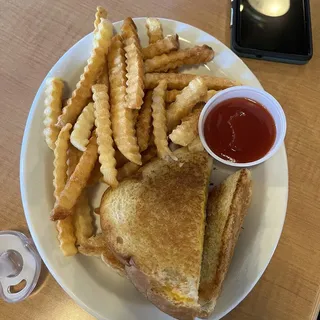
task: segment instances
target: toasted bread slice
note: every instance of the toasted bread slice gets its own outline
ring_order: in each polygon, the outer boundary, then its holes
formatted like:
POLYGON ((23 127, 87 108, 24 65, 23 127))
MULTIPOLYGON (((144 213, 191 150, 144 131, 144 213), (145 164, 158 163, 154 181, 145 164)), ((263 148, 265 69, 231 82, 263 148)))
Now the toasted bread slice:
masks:
POLYGON ((214 188, 208 199, 207 216, 207 224, 205 234, 201 272, 201 280, 199 290, 199 302, 201 305, 201 311, 198 316, 205 318, 209 317, 215 307, 217 299, 220 294, 223 282, 227 273, 242 224, 251 200, 252 190, 251 173, 248 169, 243 169, 230 176, 219 186, 214 188))
POLYGON ((208 182, 212 167, 212 159, 204 152, 191 153, 185 148, 181 148, 174 153, 180 161, 167 161, 159 159, 153 161, 144 166, 135 177, 125 180, 114 190, 108 189, 103 196, 100 208, 101 226, 109 248, 125 265, 126 273, 138 290, 160 309, 176 318, 183 319, 192 319, 199 311, 198 297, 205 225, 205 216, 208 182))

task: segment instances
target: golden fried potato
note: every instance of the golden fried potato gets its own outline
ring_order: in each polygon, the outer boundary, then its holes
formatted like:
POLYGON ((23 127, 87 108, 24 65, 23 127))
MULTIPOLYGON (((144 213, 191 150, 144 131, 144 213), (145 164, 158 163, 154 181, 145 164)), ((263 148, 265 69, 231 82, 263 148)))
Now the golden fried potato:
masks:
POLYGON ((95 122, 96 128, 97 138, 99 157, 99 161, 101 165, 100 169, 103 175, 104 181, 112 187, 114 188, 118 185, 117 176, 115 153, 113 146, 113 142, 111 126, 110 115, 110 109, 108 91, 108 87, 102 84, 97 84, 92 87, 94 106, 95 122))
POLYGON ((132 162, 129 162, 125 164, 120 168, 119 168, 118 172, 118 176, 117 177, 118 181, 121 181, 130 176, 131 176, 138 171, 141 167, 141 166, 136 164, 132 162))
POLYGON ((91 173, 87 183, 87 186, 93 186, 100 182, 104 182, 103 180, 103 176, 101 172, 101 165, 98 158, 98 160, 96 162, 94 167, 91 173))
POLYGON ((61 193, 59 198, 56 202, 51 215, 51 220, 61 220, 72 214, 72 209, 76 203, 82 191, 85 187, 96 162, 98 155, 98 151, 97 140, 95 132, 94 132, 85 151, 82 155, 75 169, 62 192, 61 193))
POLYGON ((145 61, 145 72, 165 72, 171 69, 177 68, 186 65, 191 65, 203 63, 210 61, 214 56, 214 52, 211 48, 206 45, 196 46, 192 48, 175 51, 169 52, 169 53, 154 57, 145 61))
POLYGON ((147 18, 146 23, 147 32, 149 39, 149 44, 152 44, 158 41, 159 40, 163 39, 163 33, 162 26, 159 20, 155 18, 147 18))
MULTIPOLYGON (((65 256, 71 256, 77 254, 77 249, 75 245, 76 241, 75 232, 72 217, 70 216, 63 220, 58 220, 56 226, 58 233, 58 239, 60 244, 60 248, 65 256)), ((67 153, 68 157, 67 164, 68 168, 67 169, 67 173, 68 179, 71 175, 78 162, 81 152, 75 148, 71 145, 70 145, 67 153)))
POLYGON ((171 103, 167 111, 167 117, 168 131, 170 132, 180 123, 181 119, 188 115, 196 104, 204 99, 202 98, 207 95, 207 88, 204 81, 199 77, 197 77, 189 83, 189 85, 185 88, 182 91, 176 98, 175 102, 171 103))
POLYGON ((71 98, 67 101, 67 106, 63 108, 62 114, 59 116, 58 125, 61 128, 67 123, 75 124, 77 118, 85 106, 86 106, 91 95, 91 87, 96 81, 98 75, 105 62, 105 57, 108 52, 113 32, 113 24, 107 20, 102 18, 98 26, 98 31, 94 34, 93 49, 85 67, 83 73, 80 78, 80 81, 77 83, 76 88, 73 92, 71 98))
MULTIPOLYGON (((71 124, 68 124, 62 128, 56 141, 56 147, 54 150, 55 159, 54 162, 54 188, 55 186, 54 195, 57 202, 66 184, 67 179, 68 155, 69 142, 70 136, 71 124)), ((58 232, 58 236, 59 244, 61 250, 65 256, 71 256, 77 254, 77 249, 75 246, 76 239, 74 233, 74 229, 71 217, 62 221, 58 221, 56 227, 58 232)))
POLYGON ((103 19, 107 19, 108 13, 103 7, 99 6, 96 9, 95 19, 94 24, 94 31, 95 33, 98 32, 98 26, 102 18, 103 19))
POLYGON ((170 140, 174 143, 182 146, 186 146, 190 144, 198 135, 198 123, 200 114, 203 107, 203 103, 202 106, 196 107, 190 114, 183 118, 181 124, 176 127, 169 136, 170 140))
POLYGON ((212 97, 218 93, 216 90, 209 90, 208 89, 207 94, 203 102, 207 103, 212 97))
POLYGON ((91 132, 94 126, 95 117, 94 116, 94 106, 92 102, 90 102, 82 111, 75 124, 73 130, 71 134, 70 140, 73 146, 77 148, 77 149, 84 152, 89 141, 90 135, 91 137, 91 132))
POLYGON ((54 163, 53 161, 54 169, 53 173, 54 179, 53 178, 54 192, 54 196, 57 200, 65 186, 67 179, 67 160, 68 158, 67 153, 69 146, 70 132, 72 125, 67 123, 61 130, 55 143, 56 146, 54 150, 54 163))
POLYGON ((165 97, 167 86, 165 80, 159 82, 159 84, 153 91, 152 99, 152 103, 151 108, 152 106, 153 127, 154 141, 156 146, 158 155, 160 158, 168 160, 170 158, 174 160, 178 160, 171 151, 168 146, 167 129, 167 123, 165 105, 165 97))
POLYGON ((195 138, 188 146, 188 150, 191 152, 199 152, 204 151, 204 148, 201 141, 199 136, 195 138))
POLYGON ((143 102, 144 92, 144 69, 142 55, 140 48, 140 41, 137 34, 135 25, 133 21, 126 19, 123 24, 122 31, 126 61, 127 79, 126 94, 125 99, 126 103, 126 107, 132 109, 140 109, 143 102))
POLYGON ((107 61, 105 61, 105 63, 101 69, 97 77, 97 79, 96 83, 99 84, 103 84, 107 86, 109 88, 108 70, 107 65, 107 61))
POLYGON ((181 90, 174 89, 172 90, 167 90, 166 95, 165 103, 166 101, 166 103, 170 103, 174 102, 177 96, 177 95, 181 94, 181 90))
POLYGON ((71 256, 75 255, 78 251, 76 245, 75 247, 76 239, 76 238, 74 234, 74 228, 72 218, 72 216, 68 216, 66 219, 57 221, 56 227, 58 232, 58 236, 59 244, 60 248, 63 253, 64 256, 71 256))
POLYGON ((122 26, 121 29, 121 34, 122 38, 126 43, 128 45, 132 43, 133 41, 137 42, 137 44, 139 48, 139 50, 141 50, 139 37, 138 35, 137 28, 134 22, 131 17, 127 17, 124 21, 122 26))
POLYGON ((64 84, 62 80, 58 78, 49 78, 46 82, 47 87, 45 91, 46 98, 44 102, 45 106, 44 113, 44 123, 45 127, 43 132, 45 137, 45 140, 50 149, 54 150, 56 141, 60 130, 59 128, 55 126, 62 109, 62 96, 63 92, 64 84))
POLYGON ((72 145, 70 143, 69 148, 67 154, 68 155, 67 166, 67 175, 68 179, 70 178, 76 167, 83 153, 72 145))
POLYGON ((136 125, 136 131, 138 143, 140 150, 140 152, 142 152, 148 148, 148 146, 150 138, 152 126, 152 111, 151 107, 152 101, 152 91, 148 91, 145 97, 144 102, 139 113, 136 125))
POLYGON ((92 236, 94 230, 93 225, 93 220, 91 215, 91 211, 88 200, 88 196, 85 189, 81 194, 74 208, 74 212, 72 216, 67 217, 64 221, 69 218, 73 218, 73 223, 75 228, 76 244, 79 245, 86 242, 88 238, 92 236))
POLYGON ((129 160, 137 164, 141 164, 141 156, 139 152, 139 148, 136 137, 133 119, 133 110, 129 109, 125 107, 126 83, 126 78, 125 59, 123 45, 120 34, 114 37, 113 37, 108 56, 108 63, 111 109, 111 119, 113 135, 116 144, 121 153, 129 160))
POLYGON ((166 80, 168 89, 176 89, 181 90, 187 86, 193 80, 197 77, 200 77, 205 83, 208 89, 221 90, 234 86, 241 85, 239 82, 228 79, 205 75, 199 76, 193 74, 161 73, 146 73, 145 76, 145 89, 152 89, 156 87, 161 80, 166 80))
POLYGON ((168 53, 175 50, 179 49, 179 38, 177 34, 176 35, 172 35, 168 36, 163 39, 159 40, 145 48, 142 48, 142 52, 143 58, 144 60, 153 58, 153 57, 161 55, 165 53, 168 53))
MULTIPOLYGON (((175 101, 177 96, 180 94, 181 94, 181 90, 178 90, 174 89, 172 90, 168 90, 166 94, 166 103, 171 103, 175 101)), ((207 94, 204 98, 204 102, 206 102, 212 98, 217 92, 218 91, 212 90, 208 90, 207 94)))
MULTIPOLYGON (((132 162, 128 162, 122 166, 118 171, 118 181, 121 181, 126 178, 131 176, 137 172, 137 171, 142 167, 132 162)), ((156 157, 157 153, 157 149, 154 147, 150 147, 142 153, 142 165, 143 165, 147 163, 152 159, 156 157)))

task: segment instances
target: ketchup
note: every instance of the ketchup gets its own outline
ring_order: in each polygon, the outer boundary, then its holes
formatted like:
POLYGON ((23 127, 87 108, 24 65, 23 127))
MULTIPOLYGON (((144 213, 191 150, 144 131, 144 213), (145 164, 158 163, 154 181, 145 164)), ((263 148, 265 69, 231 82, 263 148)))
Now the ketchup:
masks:
POLYGON ((204 133, 205 139, 208 145, 213 152, 220 157, 226 160, 234 162, 243 163, 251 162, 260 159, 270 150, 274 143, 276 135, 276 129, 274 120, 268 110, 256 101, 246 98, 233 98, 222 102, 210 111, 204 123, 204 133))

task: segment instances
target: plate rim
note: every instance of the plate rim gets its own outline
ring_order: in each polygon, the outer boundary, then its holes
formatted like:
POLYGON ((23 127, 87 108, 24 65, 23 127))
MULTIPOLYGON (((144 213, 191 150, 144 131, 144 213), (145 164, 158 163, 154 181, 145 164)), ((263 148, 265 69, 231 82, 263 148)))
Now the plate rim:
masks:
MULTIPOLYGON (((43 261, 51 274, 62 288, 77 304, 87 312, 100 320, 102 315, 91 308, 73 292, 73 291, 63 284, 63 278, 57 274, 55 272, 49 263, 47 262, 45 250, 43 250, 38 236, 31 220, 31 216, 28 210, 27 192, 25 174, 25 161, 28 144, 30 141, 31 124, 44 87, 46 80, 58 62, 66 56, 70 50, 78 45, 94 32, 90 32, 75 43, 57 60, 46 75, 37 91, 30 108, 24 130, 23 135, 20 156, 20 191, 23 208, 28 227, 34 243, 43 261)), ((250 285, 248 290, 239 297, 236 302, 229 306, 225 311, 218 315, 219 320, 220 319, 230 312, 241 302, 242 302, 251 291, 260 279, 268 266, 278 245, 282 233, 287 211, 289 188, 289 176, 287 155, 285 145, 283 142, 282 146, 278 152, 283 153, 286 177, 285 211, 281 223, 281 227, 277 236, 277 241, 275 241, 267 263, 256 278, 250 285)), ((221 41, 211 34, 199 28, 178 20, 156 17, 161 21, 165 21, 177 23, 185 25, 189 28, 195 29, 197 32, 201 32, 213 38, 218 41, 220 45, 232 52, 237 62, 245 66, 252 74, 254 78, 259 84, 262 89, 263 88, 259 80, 243 60, 239 57, 228 47, 221 41)), ((134 17, 134 21, 144 20, 148 17, 134 17)), ((112 22, 113 26, 123 23, 124 20, 118 20, 120 21, 112 22)), ((103 316, 103 319, 112 320, 107 317, 103 316)))

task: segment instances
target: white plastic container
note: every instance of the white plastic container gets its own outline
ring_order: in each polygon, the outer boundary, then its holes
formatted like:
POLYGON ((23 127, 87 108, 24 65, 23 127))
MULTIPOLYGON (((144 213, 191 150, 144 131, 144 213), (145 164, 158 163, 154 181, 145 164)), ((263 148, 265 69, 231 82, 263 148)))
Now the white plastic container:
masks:
POLYGON ((202 143, 207 152, 215 159, 227 165, 238 167, 247 167, 259 164, 265 161, 274 155, 278 151, 284 140, 286 132, 286 118, 282 108, 278 101, 271 95, 264 90, 246 86, 236 86, 222 91, 218 93, 209 100, 204 107, 200 115, 198 127, 199 131, 199 135, 202 143), (206 142, 204 135, 204 123, 210 111, 223 101, 233 98, 249 98, 259 103, 267 109, 275 121, 276 131, 276 137, 273 145, 267 153, 261 158, 255 161, 244 163, 232 162, 221 158, 212 151, 206 142))

